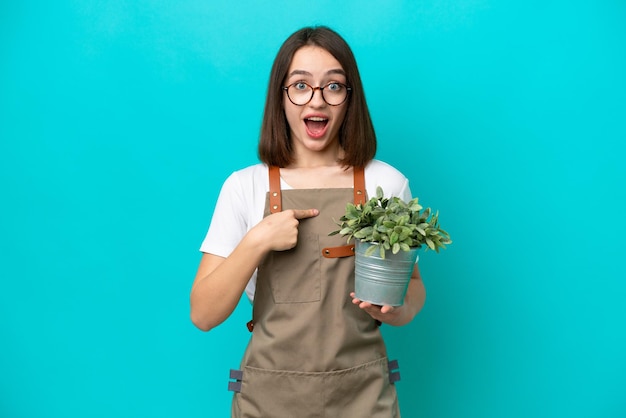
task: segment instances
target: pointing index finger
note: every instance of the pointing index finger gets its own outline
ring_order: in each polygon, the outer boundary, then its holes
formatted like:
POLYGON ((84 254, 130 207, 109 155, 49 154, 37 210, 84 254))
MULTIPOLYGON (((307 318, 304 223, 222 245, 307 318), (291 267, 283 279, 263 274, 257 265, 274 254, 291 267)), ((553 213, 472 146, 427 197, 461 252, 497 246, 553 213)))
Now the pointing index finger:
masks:
POLYGON ((301 209, 294 209, 294 217, 297 219, 304 219, 316 216, 319 214, 319 210, 315 209, 307 209, 305 210, 301 209))

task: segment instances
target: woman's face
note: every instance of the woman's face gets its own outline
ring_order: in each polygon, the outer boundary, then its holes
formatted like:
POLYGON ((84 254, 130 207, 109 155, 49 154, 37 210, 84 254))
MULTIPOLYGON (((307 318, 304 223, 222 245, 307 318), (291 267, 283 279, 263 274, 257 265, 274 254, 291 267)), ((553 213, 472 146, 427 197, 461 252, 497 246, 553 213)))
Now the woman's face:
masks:
MULTIPOLYGON (((337 106, 332 106, 324 101, 321 90, 315 90, 312 100, 305 105, 299 106, 292 103, 285 92, 283 99, 283 104, 291 135, 292 145, 297 156, 302 156, 309 152, 326 152, 339 153, 339 131, 345 116, 348 104, 348 100, 337 106)), ((288 86, 297 82, 303 82, 313 87, 323 87, 331 83, 337 83, 346 84, 345 72, 339 62, 326 50, 317 46, 305 46, 296 51, 293 57, 284 86, 288 86)), ((329 89, 336 87, 333 85, 324 89, 324 93, 330 98, 329 89)))

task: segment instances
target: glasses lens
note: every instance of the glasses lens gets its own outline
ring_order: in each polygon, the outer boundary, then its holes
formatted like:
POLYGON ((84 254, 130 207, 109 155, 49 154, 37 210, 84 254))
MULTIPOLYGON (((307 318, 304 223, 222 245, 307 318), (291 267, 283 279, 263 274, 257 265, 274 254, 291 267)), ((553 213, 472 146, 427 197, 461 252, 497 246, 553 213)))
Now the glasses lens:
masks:
POLYGON ((333 105, 338 105, 343 103, 346 99, 348 93, 348 89, 345 85, 338 83, 330 83, 324 87, 322 91, 324 99, 328 104, 333 105))
POLYGON ((311 99, 313 95, 313 88, 305 83, 294 83, 288 87, 287 93, 292 102, 297 105, 304 105, 308 103, 311 99))

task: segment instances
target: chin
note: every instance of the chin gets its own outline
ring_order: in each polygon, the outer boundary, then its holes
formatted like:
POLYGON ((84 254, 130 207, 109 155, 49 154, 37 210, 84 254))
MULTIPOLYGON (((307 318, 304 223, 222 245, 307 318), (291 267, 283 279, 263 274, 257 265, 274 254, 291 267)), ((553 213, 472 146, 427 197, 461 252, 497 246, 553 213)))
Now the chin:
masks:
POLYGON ((328 148, 332 141, 329 140, 324 138, 316 139, 311 138, 307 138, 307 139, 304 143, 305 148, 311 151, 323 151, 328 148))

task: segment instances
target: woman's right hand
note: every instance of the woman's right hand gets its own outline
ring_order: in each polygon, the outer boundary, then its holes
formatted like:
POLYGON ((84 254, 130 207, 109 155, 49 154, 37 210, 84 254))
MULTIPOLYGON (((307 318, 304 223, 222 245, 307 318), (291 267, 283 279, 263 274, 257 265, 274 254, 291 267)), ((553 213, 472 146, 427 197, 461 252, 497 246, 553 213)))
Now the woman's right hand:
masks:
POLYGON ((299 221, 305 219, 317 216, 320 212, 316 209, 289 209, 267 216, 253 228, 250 231, 256 241, 268 251, 284 251, 295 247, 297 243, 299 221))

